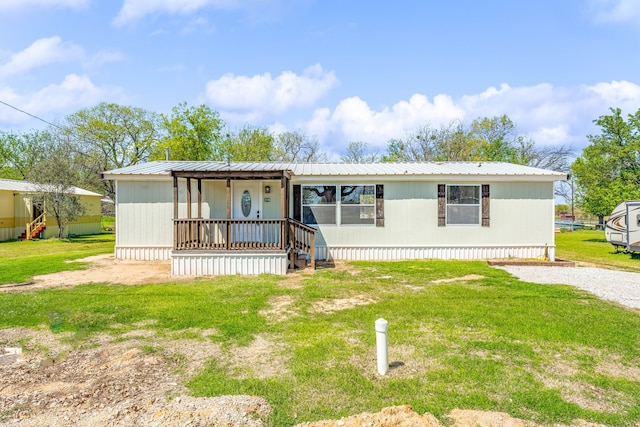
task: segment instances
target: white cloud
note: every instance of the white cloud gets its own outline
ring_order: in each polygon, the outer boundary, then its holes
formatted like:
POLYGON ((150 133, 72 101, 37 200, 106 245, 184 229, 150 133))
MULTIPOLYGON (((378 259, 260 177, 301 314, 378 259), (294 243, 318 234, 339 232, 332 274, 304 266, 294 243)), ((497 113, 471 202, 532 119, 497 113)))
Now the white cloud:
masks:
POLYGON ((343 99, 334 109, 324 108, 316 109, 308 121, 293 124, 293 129, 303 129, 310 135, 316 135, 326 150, 332 153, 342 153, 349 141, 365 141, 373 151, 384 152, 389 139, 406 137, 406 133, 426 124, 436 127, 447 124, 454 120, 461 119, 467 123, 479 117, 490 117, 506 114, 514 121, 520 134, 530 136, 539 146, 570 145, 579 150, 587 145, 586 135, 598 131, 592 121, 602 115, 609 114, 609 107, 619 107, 626 114, 635 112, 640 104, 640 85, 626 81, 612 81, 566 88, 545 83, 533 86, 514 87, 504 84, 499 87, 490 87, 481 93, 463 96, 456 100, 445 94, 435 96, 431 102, 425 95, 416 94, 389 107, 373 109, 362 98, 354 97, 343 99))
MULTIPOLYGON (((57 118, 69 113, 76 111, 81 108, 90 106, 106 100, 112 100, 116 102, 124 100, 122 89, 115 87, 97 86, 86 76, 71 74, 66 76, 62 82, 55 84, 51 84, 35 92, 26 94, 19 94, 14 89, 7 87, 0 87, 0 99, 14 106, 39 117, 52 115, 57 118)), ((19 125, 34 120, 28 116, 3 105, 0 109, 0 124, 11 125, 19 125)))
POLYGON ((223 112, 238 118, 253 119, 269 116, 282 114, 294 107, 309 107, 339 84, 334 73, 323 70, 321 65, 317 64, 304 70, 301 76, 289 71, 283 72, 275 78, 269 73, 251 76, 239 76, 229 73, 216 80, 209 81, 206 85, 206 98, 208 103, 223 112))
POLYGON ((114 62, 118 62, 124 60, 125 56, 122 52, 110 50, 104 50, 97 53, 93 55, 84 62, 87 67, 96 68, 100 67, 105 64, 114 62))
POLYGON ((72 61, 81 59, 85 54, 83 49, 78 45, 68 42, 63 42, 60 37, 55 36, 37 40, 24 50, 20 52, 11 54, 8 62, 0 65, 0 79, 10 76, 24 73, 36 68, 55 63, 72 61))
POLYGON ((599 83, 593 86, 586 86, 585 90, 594 92, 596 94, 612 106, 628 103, 637 103, 638 99, 640 99, 640 86, 627 81, 613 81, 609 83, 599 83))
POLYGON ((636 0, 590 0, 591 7, 597 22, 612 23, 630 23, 636 25, 640 25, 640 3, 636 0))
POLYGON ((2 0, 0 3, 0 11, 28 10, 32 10, 35 8, 49 7, 66 8, 72 8, 76 9, 86 7, 89 5, 91 0, 2 0))
POLYGON ((414 94, 409 100, 396 102, 391 108, 385 107, 375 112, 365 101, 358 97, 352 97, 342 100, 332 112, 327 108, 317 109, 307 123, 296 125, 303 128, 311 135, 316 135, 328 151, 336 152, 341 151, 351 141, 365 141, 371 149, 382 152, 386 147, 388 140, 394 138, 402 138, 409 132, 428 123, 434 126, 439 126, 464 117, 466 112, 454 103, 453 99, 447 95, 438 95, 431 101, 423 94, 414 94))
POLYGON ((312 0, 124 0, 124 4, 112 22, 117 26, 122 26, 134 23, 150 15, 155 16, 160 15, 189 16, 205 9, 224 10, 230 11, 234 10, 244 12, 252 21, 271 21, 276 20, 296 9, 307 6, 312 0))
POLYGON ((233 9, 241 7, 244 3, 240 0, 125 0, 123 5, 117 16, 114 19, 114 24, 120 26, 128 24, 138 20, 148 15, 158 14, 185 15, 193 13, 205 7, 212 7, 222 9, 233 9))
POLYGON ((191 20, 182 28, 181 32, 184 34, 188 34, 198 32, 202 32, 210 34, 215 31, 215 26, 210 23, 208 19, 203 17, 199 17, 191 20))

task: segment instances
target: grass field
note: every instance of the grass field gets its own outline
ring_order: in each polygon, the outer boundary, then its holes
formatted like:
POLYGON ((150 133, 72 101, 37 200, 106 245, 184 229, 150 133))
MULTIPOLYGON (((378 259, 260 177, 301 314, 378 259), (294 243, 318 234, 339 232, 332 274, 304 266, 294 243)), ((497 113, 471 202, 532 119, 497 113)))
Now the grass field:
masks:
POLYGON ((555 234, 556 242, 556 256, 560 258, 624 270, 633 271, 640 271, 640 257, 630 254, 617 251, 614 246, 607 242, 605 236, 604 231, 582 230, 581 231, 557 233, 555 234))
POLYGON ((113 252, 115 234, 99 234, 101 235, 81 236, 66 240, 51 239, 41 240, 37 239, 21 241, 0 242, 0 284, 28 282, 35 275, 44 274, 67 270, 76 270, 86 268, 86 264, 79 262, 70 263, 66 261, 84 258, 89 256, 113 252))
MULTIPOLYGON (((413 261, 409 262, 356 262, 341 268, 319 270, 299 277, 293 285, 289 276, 225 277, 188 282, 132 286, 83 285, 75 288, 0 295, 0 328, 20 326, 32 328, 46 327, 55 332, 71 332, 77 345, 100 331, 118 336, 141 325, 166 336, 191 328, 216 331, 209 339, 221 344, 224 354, 212 360, 202 372, 185 380, 193 395, 251 394, 265 397, 274 408, 269 423, 280 427, 310 420, 331 419, 399 404, 411 404, 418 413, 430 412, 440 418, 454 408, 494 410, 546 424, 582 419, 612 425, 625 426, 640 423, 640 314, 567 286, 527 284, 482 262, 413 261), (384 378, 376 374, 374 321, 381 317, 389 321, 389 360, 394 366, 384 378), (272 345, 271 353, 261 362, 275 366, 267 377, 253 364, 229 363, 238 359, 237 350, 251 345, 258 336, 272 345), (263 312, 279 304, 283 307, 270 317, 263 312)), ((78 242, 33 242, 29 249, 32 267, 42 259, 56 259, 110 250, 111 243, 104 235, 78 242)), ((558 257, 570 247, 605 264, 614 255, 593 231, 558 235, 558 257)), ((12 254, 22 253, 21 242, 0 243, 0 272, 12 254)), ((23 274, 29 276, 29 266, 22 266, 23 274)))

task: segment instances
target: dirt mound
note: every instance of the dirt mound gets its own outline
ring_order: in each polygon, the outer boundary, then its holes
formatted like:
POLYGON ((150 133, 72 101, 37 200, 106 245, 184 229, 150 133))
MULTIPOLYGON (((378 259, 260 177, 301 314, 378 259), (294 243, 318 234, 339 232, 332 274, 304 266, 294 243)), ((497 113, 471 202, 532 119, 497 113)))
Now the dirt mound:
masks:
POLYGON ((263 426, 260 418, 270 414, 270 406, 263 398, 248 396, 223 396, 212 398, 199 398, 184 396, 180 378, 171 362, 156 354, 148 354, 137 348, 130 348, 131 343, 106 344, 90 350, 75 350, 58 357, 44 357, 33 354, 24 355, 23 359, 11 365, 0 365, 0 422, 23 426, 68 426, 71 422, 78 426, 112 425, 117 426, 169 426, 202 425, 231 426, 263 426))

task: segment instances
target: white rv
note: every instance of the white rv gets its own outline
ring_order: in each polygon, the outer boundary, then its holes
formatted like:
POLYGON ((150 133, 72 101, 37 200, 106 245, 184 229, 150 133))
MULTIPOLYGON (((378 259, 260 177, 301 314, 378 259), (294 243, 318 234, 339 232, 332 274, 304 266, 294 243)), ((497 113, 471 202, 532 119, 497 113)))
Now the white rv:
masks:
POLYGON ((625 251, 632 252, 640 252, 640 200, 621 202, 612 212, 606 224, 605 233, 607 241, 614 245, 617 249, 622 247, 625 251))

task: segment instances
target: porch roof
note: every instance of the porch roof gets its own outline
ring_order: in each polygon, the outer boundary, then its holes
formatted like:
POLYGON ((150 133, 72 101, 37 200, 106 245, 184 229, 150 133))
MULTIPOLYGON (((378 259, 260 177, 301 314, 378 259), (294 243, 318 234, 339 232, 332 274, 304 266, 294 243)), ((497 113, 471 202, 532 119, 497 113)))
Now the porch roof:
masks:
POLYGON ((143 175, 224 178, 233 176, 238 177, 278 177, 289 174, 295 176, 415 176, 443 176, 528 177, 533 177, 551 181, 568 179, 565 173, 527 166, 498 162, 427 162, 405 163, 291 163, 269 162, 232 162, 186 161, 156 161, 103 172, 103 179, 117 179, 127 176, 145 176, 143 175))

